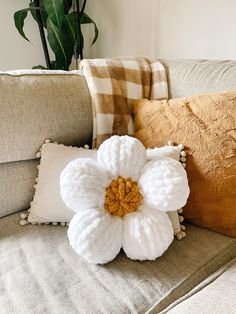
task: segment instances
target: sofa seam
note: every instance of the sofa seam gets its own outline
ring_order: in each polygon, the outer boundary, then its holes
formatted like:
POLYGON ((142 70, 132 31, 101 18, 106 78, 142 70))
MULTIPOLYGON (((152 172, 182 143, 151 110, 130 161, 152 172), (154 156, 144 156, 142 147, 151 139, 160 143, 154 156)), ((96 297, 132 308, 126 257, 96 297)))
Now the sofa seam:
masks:
POLYGON ((210 285, 222 275, 226 272, 227 272, 230 267, 232 267, 232 265, 236 264, 236 257, 234 257, 234 258, 223 265, 213 273, 207 277, 191 290, 183 296, 171 304, 160 313, 164 314, 169 312, 168 311, 185 301, 189 299, 195 295, 196 294, 200 292, 210 285), (207 280, 207 279, 212 276, 213 276, 205 285, 203 281, 207 280), (201 285, 202 283, 202 287, 201 285), (199 285, 199 289, 198 287, 199 285))
MULTIPOLYGON (((207 265, 212 264, 215 262, 213 261, 219 260, 224 257, 224 252, 230 250, 231 248, 235 248, 236 249, 236 244, 234 241, 233 243, 225 248, 216 255, 218 256, 213 257, 207 262, 206 262, 189 276, 185 279, 176 284, 172 289, 168 291, 166 295, 163 296, 160 300, 156 302, 145 312, 146 314, 153 313, 161 313, 165 311, 173 302, 169 304, 163 309, 159 312, 151 312, 155 310, 155 306, 159 304, 160 302, 164 301, 166 297, 167 297, 176 290, 187 283, 188 283, 192 276, 204 269, 207 265)), ((234 256, 228 258, 231 258, 225 262, 214 270, 214 271, 210 273, 205 277, 200 279, 200 281, 194 284, 194 287, 190 290, 179 296, 175 301, 179 300, 181 298, 188 293, 204 280, 208 278, 211 275, 218 271, 221 267, 225 265, 231 261, 236 258, 236 250, 234 256)))

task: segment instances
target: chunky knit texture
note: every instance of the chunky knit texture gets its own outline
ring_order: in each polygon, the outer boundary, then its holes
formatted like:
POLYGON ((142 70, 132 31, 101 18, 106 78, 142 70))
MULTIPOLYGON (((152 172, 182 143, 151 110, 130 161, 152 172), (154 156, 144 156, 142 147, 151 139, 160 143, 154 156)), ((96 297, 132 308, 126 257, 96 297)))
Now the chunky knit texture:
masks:
POLYGON ((149 162, 144 166, 142 170, 140 179, 139 184, 141 188, 141 192, 144 197, 147 204, 151 207, 164 212, 173 211, 183 207, 186 203, 186 198, 187 200, 189 193, 189 189, 185 187, 188 186, 188 182, 186 172, 182 166, 181 163, 171 158, 167 158, 163 159, 157 159, 149 162))
POLYGON ((98 162, 87 159, 78 159, 68 164, 61 174, 61 195, 66 205, 76 212, 69 226, 68 235, 70 243, 76 252, 91 263, 103 264, 113 260, 122 248, 130 259, 147 260, 152 260, 162 255, 172 242, 173 238, 173 229, 166 211, 174 211, 186 204, 189 190, 186 172, 179 162, 171 158, 158 158, 151 161, 147 161, 145 148, 137 139, 126 136, 113 136, 100 145, 98 152, 98 162))
POLYGON ((143 199, 142 193, 140 195, 139 188, 137 182, 132 182, 131 178, 125 179, 119 176, 117 180, 112 180, 111 184, 106 188, 105 204, 104 205, 106 210, 112 215, 122 217, 126 214, 134 212, 137 210, 143 199))

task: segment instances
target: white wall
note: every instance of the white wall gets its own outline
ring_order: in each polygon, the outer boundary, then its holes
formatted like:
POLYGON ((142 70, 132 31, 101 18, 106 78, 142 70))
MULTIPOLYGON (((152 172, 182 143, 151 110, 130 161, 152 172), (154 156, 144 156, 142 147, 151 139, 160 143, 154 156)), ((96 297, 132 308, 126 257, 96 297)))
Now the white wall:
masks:
POLYGON ((89 0, 89 7, 90 15, 93 15, 98 23, 101 33, 99 41, 93 50, 92 55, 101 57, 119 55, 144 55, 152 57, 171 58, 198 58, 221 59, 236 59, 236 0, 89 0))
POLYGON ((160 12, 157 35, 158 39, 157 42, 158 46, 157 51, 158 56, 169 58, 187 58, 220 59, 236 59, 236 20, 235 16, 236 12, 236 0, 160 0, 160 12))
POLYGON ((26 25, 25 32, 29 39, 31 40, 32 44, 24 40, 18 33, 14 25, 14 20, 13 18, 14 12, 27 6, 29 1, 21 0, 0 0, 0 70, 6 70, 24 68, 32 68, 32 66, 44 63, 43 53, 41 48, 40 39, 36 23, 33 22, 31 17, 26 20, 26 25))
POLYGON ((159 6, 159 0, 90 0, 88 3, 88 14, 95 19, 99 27, 100 33, 99 41, 92 48, 90 54, 95 57, 96 56, 103 57, 107 56, 130 55, 143 55, 156 56, 157 50, 157 37, 158 21, 160 17, 159 6))
MULTIPOLYGON (((85 57, 104 57, 121 55, 143 55, 152 57, 171 58, 198 58, 221 59, 236 59, 236 21, 235 17, 236 5, 236 0, 89 0, 87 10, 90 16, 94 18, 98 25, 100 32, 99 40, 93 47, 88 49, 88 40, 85 57)), ((37 27, 30 17, 26 23, 26 32, 33 44, 28 43, 19 36, 14 26, 13 15, 15 11, 27 5, 28 1, 22 0, 0 0, 0 41, 1 45, 0 54, 0 70, 5 70, 21 68, 29 68, 37 64, 44 64, 44 59, 37 27)), ((91 38, 91 25, 84 28, 87 35, 91 38)))

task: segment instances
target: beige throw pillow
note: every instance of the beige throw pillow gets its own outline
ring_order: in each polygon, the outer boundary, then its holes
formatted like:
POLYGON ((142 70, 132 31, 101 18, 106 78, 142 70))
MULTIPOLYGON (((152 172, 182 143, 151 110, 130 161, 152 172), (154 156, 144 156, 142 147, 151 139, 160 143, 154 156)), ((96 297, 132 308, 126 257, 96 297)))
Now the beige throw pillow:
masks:
POLYGON ((75 213, 68 208, 67 208, 63 202, 60 195, 60 176, 61 172, 70 161, 79 158, 89 158, 96 159, 96 151, 82 148, 72 147, 68 147, 61 144, 47 143, 42 146, 40 166, 39 167, 39 171, 34 198, 32 202, 29 211, 28 222, 33 223, 57 223, 59 222, 63 224, 70 221, 75 213))

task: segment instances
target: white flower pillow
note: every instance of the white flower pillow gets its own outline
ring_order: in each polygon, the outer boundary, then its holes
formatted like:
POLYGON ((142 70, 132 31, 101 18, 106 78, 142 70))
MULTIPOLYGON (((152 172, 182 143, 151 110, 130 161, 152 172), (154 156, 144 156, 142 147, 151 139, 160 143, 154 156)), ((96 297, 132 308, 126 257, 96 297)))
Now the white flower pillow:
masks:
POLYGON ((148 162, 146 151, 142 143, 133 137, 125 136, 114 136, 101 144, 97 153, 97 161, 87 158, 74 160, 68 164, 61 174, 60 188, 62 198, 66 205, 76 213, 70 223, 68 233, 70 244, 77 253, 91 263, 104 264, 114 259, 122 248, 129 258, 137 260, 153 260, 162 255, 169 246, 173 240, 173 228, 167 212, 177 210, 185 205, 189 194, 189 188, 186 172, 180 162, 170 157, 156 158, 148 162))
MULTIPOLYGON (((41 157, 38 176, 36 179, 34 200, 33 198, 28 214, 22 213, 21 216, 21 225, 34 224, 50 224, 57 225, 59 224, 63 226, 68 225, 75 213, 65 205, 61 198, 60 191, 60 175, 62 171, 69 162, 77 158, 91 158, 97 161, 97 151, 88 149, 89 147, 85 145, 86 149, 68 146, 56 143, 51 143, 50 140, 46 140, 37 154, 37 158, 41 157)), ((147 151, 147 159, 150 160, 162 157, 170 157, 181 161, 180 150, 177 146, 166 146, 161 148, 149 149, 147 151)), ((172 222, 173 230, 175 235, 179 240, 185 236, 185 227, 180 224, 184 218, 175 212, 167 212, 172 222)), ((180 212, 183 210, 177 210, 180 212)))

